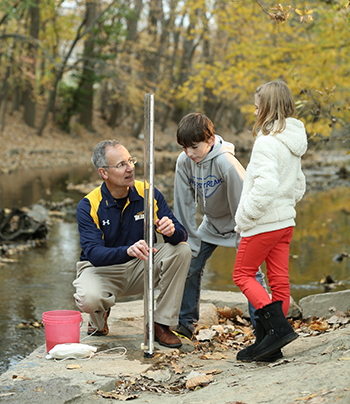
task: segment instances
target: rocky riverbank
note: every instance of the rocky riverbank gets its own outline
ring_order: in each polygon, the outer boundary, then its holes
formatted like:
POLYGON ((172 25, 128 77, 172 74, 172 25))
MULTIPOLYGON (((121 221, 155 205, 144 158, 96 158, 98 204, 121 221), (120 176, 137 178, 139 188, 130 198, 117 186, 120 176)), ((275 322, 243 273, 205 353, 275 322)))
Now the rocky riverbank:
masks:
POLYGON ((291 322, 300 338, 283 348, 283 358, 275 363, 252 362, 244 363, 236 360, 236 353, 253 340, 251 327, 245 317, 247 313, 247 303, 240 293, 204 291, 202 296, 201 313, 196 340, 183 339, 183 347, 175 350, 163 348, 155 342, 153 359, 146 359, 140 346, 143 341, 143 302, 117 303, 112 309, 109 320, 110 334, 104 337, 86 337, 87 318, 84 313, 80 342, 97 348, 97 352, 89 359, 71 359, 60 361, 46 360, 46 346, 41 346, 25 359, 0 376, 0 400, 5 403, 68 404, 83 404, 93 402, 110 403, 133 400, 137 403, 168 404, 197 404, 201 403, 216 404, 295 404, 300 402, 309 404, 334 403, 346 404, 350 402, 349 366, 350 356, 350 291, 310 296, 299 303, 300 318, 291 322), (312 313, 324 313, 325 317, 303 319, 303 312, 312 313), (203 337, 205 329, 212 332, 203 337))

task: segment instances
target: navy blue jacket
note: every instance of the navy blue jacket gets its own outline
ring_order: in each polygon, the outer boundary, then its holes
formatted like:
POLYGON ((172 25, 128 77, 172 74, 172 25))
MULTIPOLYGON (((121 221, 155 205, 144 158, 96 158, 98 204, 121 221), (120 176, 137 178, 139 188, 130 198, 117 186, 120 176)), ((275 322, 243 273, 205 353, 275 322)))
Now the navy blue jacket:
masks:
MULTIPOLYGON (((127 255, 127 249, 136 242, 144 238, 144 186, 143 182, 135 181, 135 185, 129 189, 127 201, 124 207, 119 206, 117 201, 111 195, 105 183, 96 188, 82 199, 79 203, 77 209, 77 218, 80 237, 80 243, 82 250, 80 260, 83 261, 89 260, 94 266, 105 266, 124 263, 134 258, 127 255)), ((164 242, 168 242, 174 245, 187 240, 187 233, 185 229, 178 221, 168 206, 163 196, 159 190, 154 188, 154 220, 167 216, 172 220, 175 226, 175 233, 170 237, 163 236, 164 242)), ((156 240, 156 233, 153 239, 156 240)))

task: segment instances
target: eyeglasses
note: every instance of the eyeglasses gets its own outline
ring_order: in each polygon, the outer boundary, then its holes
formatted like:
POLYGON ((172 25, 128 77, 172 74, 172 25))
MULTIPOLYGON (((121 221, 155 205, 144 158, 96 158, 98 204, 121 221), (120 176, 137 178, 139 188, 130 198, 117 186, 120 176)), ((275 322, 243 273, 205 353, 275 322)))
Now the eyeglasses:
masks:
POLYGON ((137 163, 137 158, 135 157, 131 157, 126 161, 121 162, 116 165, 112 166, 102 166, 102 168, 113 168, 120 169, 125 168, 129 163, 132 167, 133 166, 137 163))

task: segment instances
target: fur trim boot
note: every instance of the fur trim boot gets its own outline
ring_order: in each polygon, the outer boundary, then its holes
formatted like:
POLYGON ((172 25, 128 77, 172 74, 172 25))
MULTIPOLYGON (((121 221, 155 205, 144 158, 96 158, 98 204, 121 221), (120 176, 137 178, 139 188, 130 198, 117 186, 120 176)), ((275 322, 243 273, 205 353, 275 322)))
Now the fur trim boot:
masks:
MULTIPOLYGON (((256 333, 256 339, 254 343, 246 348, 238 352, 236 359, 245 362, 250 362, 254 360, 254 350, 260 343, 264 338, 266 336, 266 332, 262 324, 258 318, 256 320, 256 325, 255 329, 256 333)), ((270 355, 264 356, 259 360, 266 362, 274 362, 279 359, 280 359, 284 356, 279 348, 277 351, 270 355)))
POLYGON ((288 321, 285 316, 282 309, 282 301, 276 301, 261 308, 257 310, 255 314, 259 317, 260 321, 265 330, 266 334, 262 341, 255 347, 253 354, 255 360, 261 360, 261 358, 274 353, 284 346, 291 342, 299 336, 294 332, 293 328, 288 321))

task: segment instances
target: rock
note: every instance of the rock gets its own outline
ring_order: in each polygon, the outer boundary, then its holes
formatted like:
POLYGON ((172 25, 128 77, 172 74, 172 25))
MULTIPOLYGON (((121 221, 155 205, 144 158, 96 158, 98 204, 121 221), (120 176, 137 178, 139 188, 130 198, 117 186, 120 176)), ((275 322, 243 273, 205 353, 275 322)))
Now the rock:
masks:
POLYGON ((27 213, 27 215, 37 222, 43 222, 45 223, 49 221, 49 211, 43 206, 38 204, 34 204, 31 208, 27 213))
MULTIPOLYGON (((26 211, 15 207, 8 213, 4 209, 0 209, 0 242, 14 242, 39 239, 45 240, 48 233, 48 228, 44 222, 37 221, 30 216, 26 211)), ((35 216, 34 210, 30 212, 35 216)))
POLYGON ((350 290, 343 290, 345 291, 327 293, 312 295, 302 298, 299 302, 300 307, 302 311, 302 316, 306 319, 310 317, 322 317, 329 318, 333 315, 335 310, 341 311, 345 313, 350 310, 350 290))
POLYGON ((218 318, 216 305, 211 303, 207 304, 201 304, 200 309, 200 317, 198 323, 198 329, 205 328, 212 326, 213 324, 217 325, 219 323, 218 318))

